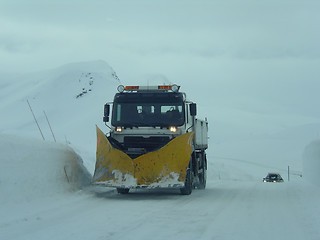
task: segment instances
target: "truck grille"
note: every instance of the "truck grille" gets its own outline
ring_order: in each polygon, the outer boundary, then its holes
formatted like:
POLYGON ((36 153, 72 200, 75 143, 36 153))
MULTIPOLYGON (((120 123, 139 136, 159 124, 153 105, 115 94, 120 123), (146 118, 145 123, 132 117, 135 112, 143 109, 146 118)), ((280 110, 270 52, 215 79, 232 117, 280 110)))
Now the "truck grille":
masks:
POLYGON ((162 147, 167 144, 170 140, 169 136, 165 136, 157 137, 159 136, 154 136, 147 138, 134 136, 130 136, 128 137, 124 137, 124 147, 125 149, 134 148, 141 148, 145 149, 146 152, 148 152, 156 150, 162 147))

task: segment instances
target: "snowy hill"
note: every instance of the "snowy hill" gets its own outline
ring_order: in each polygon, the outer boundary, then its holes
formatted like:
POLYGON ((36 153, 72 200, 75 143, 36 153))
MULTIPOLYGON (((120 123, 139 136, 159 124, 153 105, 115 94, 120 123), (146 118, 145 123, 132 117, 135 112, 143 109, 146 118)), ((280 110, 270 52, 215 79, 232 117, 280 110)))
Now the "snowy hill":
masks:
POLYGON ((12 84, 4 83, 0 96, 1 101, 0 108, 2 115, 1 120, 0 133, 22 136, 30 136, 42 139, 42 136, 34 120, 27 101, 29 101, 42 133, 46 141, 53 141, 53 137, 48 123, 45 116, 47 116, 55 137, 57 141, 70 144, 83 158, 87 167, 92 171, 93 166, 95 159, 95 146, 96 142, 95 125, 101 126, 102 122, 103 106, 106 102, 111 100, 114 92, 120 81, 115 72, 108 64, 102 61, 69 64, 55 69, 36 73, 28 74, 10 79, 12 84))
POLYGON ((217 111, 209 116, 209 121, 211 129, 210 149, 209 154, 215 158, 215 161, 224 162, 233 162, 233 164, 242 165, 252 173, 254 179, 260 179, 262 175, 266 174, 266 171, 276 171, 286 175, 288 165, 294 173, 302 173, 303 169, 303 156, 304 148, 312 141, 319 138, 318 133, 320 129, 320 124, 316 123, 316 119, 309 119, 297 116, 284 115, 280 116, 263 115, 249 116, 238 111, 236 117, 231 117, 221 114, 217 111), (250 168, 246 165, 250 163, 250 168), (261 126, 256 126, 261 123, 261 126), (309 124, 305 123, 312 122, 309 124))

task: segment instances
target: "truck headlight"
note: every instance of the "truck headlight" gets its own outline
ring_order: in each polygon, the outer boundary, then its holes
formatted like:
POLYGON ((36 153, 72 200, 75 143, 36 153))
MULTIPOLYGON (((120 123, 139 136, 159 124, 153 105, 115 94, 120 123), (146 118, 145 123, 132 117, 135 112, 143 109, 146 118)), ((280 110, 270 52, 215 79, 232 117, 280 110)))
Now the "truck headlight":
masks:
POLYGON ((174 133, 177 132, 177 127, 173 126, 172 125, 169 129, 170 131, 174 133))
POLYGON ((122 132, 122 127, 116 127, 115 130, 117 132, 122 132))

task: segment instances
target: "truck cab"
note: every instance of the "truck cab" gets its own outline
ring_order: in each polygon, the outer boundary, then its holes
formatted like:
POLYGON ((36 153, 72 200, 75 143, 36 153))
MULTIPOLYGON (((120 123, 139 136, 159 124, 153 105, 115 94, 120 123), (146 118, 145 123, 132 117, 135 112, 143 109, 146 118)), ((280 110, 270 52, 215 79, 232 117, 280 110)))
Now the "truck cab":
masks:
MULTIPOLYGON (((187 101, 185 93, 178 92, 179 87, 174 87, 175 91, 168 89, 163 89, 159 87, 151 87, 145 88, 136 86, 134 88, 126 87, 123 92, 117 93, 114 98, 112 111, 111 124, 111 129, 109 138, 114 145, 124 151, 130 156, 134 158, 151 151, 157 150, 165 145, 175 137, 192 130, 192 113, 190 113, 190 105, 196 105, 187 101)), ((104 119, 109 119, 107 114, 104 119)))

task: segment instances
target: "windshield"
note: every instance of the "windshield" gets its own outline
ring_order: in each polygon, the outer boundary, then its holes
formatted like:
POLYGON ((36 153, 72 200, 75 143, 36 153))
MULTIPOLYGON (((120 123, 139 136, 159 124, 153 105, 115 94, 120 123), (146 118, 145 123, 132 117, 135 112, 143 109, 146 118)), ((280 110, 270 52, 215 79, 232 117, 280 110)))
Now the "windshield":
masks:
POLYGON ((122 94, 116 94, 114 102, 112 116, 112 126, 122 126, 126 127, 137 126, 180 126, 184 124, 184 107, 183 98, 181 93, 126 93, 122 94))

